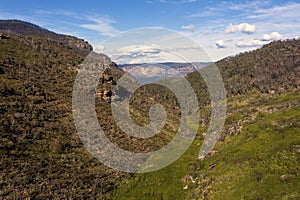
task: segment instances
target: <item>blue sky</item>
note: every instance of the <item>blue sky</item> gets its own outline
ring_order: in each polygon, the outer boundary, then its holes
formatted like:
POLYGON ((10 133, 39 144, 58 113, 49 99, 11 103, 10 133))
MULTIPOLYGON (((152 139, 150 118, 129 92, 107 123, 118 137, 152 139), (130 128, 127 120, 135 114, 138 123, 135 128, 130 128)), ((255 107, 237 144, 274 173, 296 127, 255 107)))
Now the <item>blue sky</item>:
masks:
POLYGON ((143 0, 123 1, 119 0, 72 1, 68 0, 60 1, 46 1, 30 0, 24 1, 8 0, 0 0, 0 19, 18 19, 31 22, 56 32, 74 35, 88 40, 94 47, 106 39, 128 30, 137 28, 150 27, 161 27, 178 31, 198 43, 207 53, 213 61, 232 55, 257 48, 271 41, 281 39, 296 38, 300 36, 300 1, 285 1, 275 0, 259 1, 255 0, 251 1, 239 0, 226 1, 198 0, 143 0))

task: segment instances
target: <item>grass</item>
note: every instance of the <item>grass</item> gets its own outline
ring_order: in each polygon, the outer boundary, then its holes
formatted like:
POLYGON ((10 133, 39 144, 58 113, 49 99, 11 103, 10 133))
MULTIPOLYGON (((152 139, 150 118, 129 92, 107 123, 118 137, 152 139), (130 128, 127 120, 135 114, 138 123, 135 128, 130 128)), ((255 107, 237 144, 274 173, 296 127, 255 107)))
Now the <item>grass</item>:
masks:
POLYGON ((194 190, 191 190, 189 198, 194 199, 200 195, 209 199, 295 199, 300 197, 298 190, 300 186, 299 173, 299 155, 296 151, 295 146, 300 144, 300 137, 299 118, 300 110, 298 106, 297 109, 290 109, 274 113, 261 118, 253 124, 246 126, 240 135, 229 138, 223 143, 218 144, 217 148, 219 149, 220 153, 208 159, 203 162, 206 167, 214 163, 217 166, 211 170, 206 170, 198 171, 198 173, 207 173, 207 177, 213 180, 209 185, 209 189, 204 192, 199 190, 201 184, 205 184, 205 180, 199 180, 194 190), (292 178, 287 181, 283 181, 280 177, 285 174, 289 174, 292 178), (288 127, 284 127, 280 123, 285 120, 289 121, 292 125, 288 127), (269 126, 273 122, 278 122, 278 126, 269 126))
POLYGON ((186 174, 186 170, 189 166, 190 162, 197 158, 198 153, 199 149, 199 141, 195 140, 189 149, 176 161, 167 167, 157 171, 143 174, 135 174, 132 178, 128 180, 124 180, 118 184, 112 199, 183 199, 186 195, 182 189, 185 185, 181 180, 186 174))
POLYGON ((236 107, 229 107, 229 111, 234 108, 236 111, 228 120, 226 124, 233 123, 236 121, 243 120, 243 114, 252 115, 257 117, 251 121, 244 122, 241 134, 227 137, 224 141, 218 143, 215 148, 220 152, 212 156, 201 161, 196 159, 200 147, 201 141, 195 140, 188 150, 175 162, 167 167, 157 171, 145 174, 134 174, 131 178, 124 180, 118 184, 114 191, 112 199, 220 199, 224 200, 229 199, 300 199, 300 194, 298 190, 300 187, 299 169, 300 159, 298 151, 300 143, 300 111, 298 93, 288 93, 280 95, 255 97, 253 93, 252 96, 242 96, 238 99, 230 99, 228 104, 236 107), (181 179, 187 175, 193 176, 193 181, 189 180, 186 184, 181 179), (247 106, 232 101, 239 101, 244 102, 247 98, 247 106), (279 108, 273 112, 268 112, 269 108, 279 108), (286 180, 281 177, 284 175, 288 175, 286 180), (263 103, 258 103, 260 99, 264 99, 263 103), (182 189, 187 185, 187 189, 182 189))

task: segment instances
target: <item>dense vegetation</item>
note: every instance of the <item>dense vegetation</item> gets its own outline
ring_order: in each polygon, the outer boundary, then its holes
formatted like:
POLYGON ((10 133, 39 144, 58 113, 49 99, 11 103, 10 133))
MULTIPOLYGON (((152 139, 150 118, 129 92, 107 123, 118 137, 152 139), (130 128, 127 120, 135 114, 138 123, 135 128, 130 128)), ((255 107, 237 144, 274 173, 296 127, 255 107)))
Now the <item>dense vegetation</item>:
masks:
MULTIPOLYGON (((91 49, 90 45, 74 37, 58 35, 32 24, 14 21, 0 21, 0 30, 4 36, 0 41, 0 157, 0 194, 3 199, 25 198, 42 199, 48 198, 149 199, 293 199, 300 198, 298 190, 300 186, 299 175, 300 132, 299 99, 300 40, 293 40, 272 42, 260 49, 224 59, 216 63, 223 77, 228 97, 228 112, 225 126, 221 139, 213 153, 203 160, 197 160, 197 155, 210 120, 210 102, 204 81, 198 73, 192 73, 186 76, 199 97, 201 117, 200 126, 196 140, 186 153, 178 160, 168 167, 152 173, 134 175, 123 173, 104 166, 85 150, 76 132, 72 114, 72 94, 73 84, 81 64, 91 49)), ((159 134, 149 139, 138 139, 124 133, 117 127, 111 114, 110 99, 118 92, 113 89, 118 79, 124 73, 112 62, 109 68, 100 79, 96 91, 96 109, 99 121, 110 140, 117 144, 122 148, 139 152, 149 152, 161 147, 171 140, 179 127, 180 108, 174 95, 167 89, 155 84, 147 85, 137 90, 131 100, 130 112, 136 123, 143 125, 149 123, 148 110, 153 103, 161 103, 166 109, 168 117, 167 124, 159 134)), ((109 60, 105 55, 94 54, 101 60, 109 60)))
POLYGON ((104 199, 108 197, 115 181, 123 175, 116 171, 106 167, 99 162, 84 149, 76 132, 72 115, 72 89, 79 64, 84 60, 84 54, 79 54, 77 50, 72 49, 69 45, 53 40, 36 36, 25 36, 4 33, 8 38, 0 40, 0 91, 1 95, 0 100, 0 155, 1 160, 0 173, 0 194, 2 199, 27 198, 43 199, 48 198, 82 198, 95 197, 104 199))

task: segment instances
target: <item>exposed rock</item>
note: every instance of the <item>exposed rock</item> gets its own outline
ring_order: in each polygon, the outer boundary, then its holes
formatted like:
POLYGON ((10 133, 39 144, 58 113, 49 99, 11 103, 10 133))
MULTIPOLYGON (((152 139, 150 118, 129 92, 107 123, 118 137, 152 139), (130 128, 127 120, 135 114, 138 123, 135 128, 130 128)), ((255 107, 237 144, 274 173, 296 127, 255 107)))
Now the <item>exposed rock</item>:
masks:
POLYGON ((210 170, 216 167, 216 164, 215 163, 211 164, 208 168, 208 170, 210 170))
POLYGON ((214 155, 220 151, 216 150, 212 150, 212 151, 208 153, 206 157, 208 158, 214 155))
POLYGON ((188 182, 193 179, 191 175, 186 175, 185 177, 180 180, 185 183, 188 182))
POLYGON ((293 147, 297 153, 300 153, 300 145, 293 145, 293 147))
POLYGON ((292 175, 288 174, 283 174, 285 175, 281 175, 280 178, 282 181, 290 181, 292 179, 292 175))
POLYGON ((205 160, 203 159, 208 158, 214 155, 220 151, 216 150, 212 150, 212 151, 205 155, 201 155, 197 158, 200 160, 205 160))
POLYGON ((15 113, 14 116, 16 118, 25 118, 26 117, 25 113, 15 113))
POLYGON ((0 33, 0 39, 9 39, 9 36, 7 36, 2 33, 0 33))
POLYGON ((116 82, 116 77, 120 77, 124 72, 118 68, 118 67, 116 63, 110 61, 109 65, 105 70, 100 79, 100 83, 96 90, 96 97, 98 97, 104 100, 109 102, 113 99, 114 100, 119 100, 128 96, 129 92, 125 89, 121 87, 118 86, 116 82))
POLYGON ((110 90, 105 90, 104 92, 104 96, 107 97, 111 97, 112 95, 112 91, 110 90))
POLYGON ((201 155, 197 158, 200 160, 204 160, 205 159, 205 155, 201 155))

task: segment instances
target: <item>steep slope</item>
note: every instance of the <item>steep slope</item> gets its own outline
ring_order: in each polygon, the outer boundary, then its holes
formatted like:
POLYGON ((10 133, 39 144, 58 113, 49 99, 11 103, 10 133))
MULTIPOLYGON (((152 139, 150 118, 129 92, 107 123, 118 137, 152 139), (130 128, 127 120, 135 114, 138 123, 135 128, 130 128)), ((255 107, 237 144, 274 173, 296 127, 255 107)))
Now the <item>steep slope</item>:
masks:
POLYGON ((186 177, 192 177, 185 181, 184 185, 188 185, 187 194, 187 199, 299 199, 300 195, 298 188, 300 187, 299 177, 300 151, 300 100, 299 92, 288 92, 281 94, 270 95, 255 92, 228 99, 230 113, 225 128, 228 132, 225 140, 217 144, 212 154, 203 160, 194 161, 190 162, 187 172, 186 177))
POLYGON ((78 52, 86 55, 92 50, 92 46, 87 42, 82 39, 72 36, 60 34, 55 33, 46 29, 40 27, 36 25, 31 23, 18 20, 0 20, 0 32, 11 33, 13 33, 24 36, 33 36, 45 38, 66 44, 71 48, 72 48, 78 52))
MULTIPOLYGON (((292 39, 294 40, 278 41, 272 42, 259 49, 249 52, 242 53, 236 56, 226 58, 215 63, 219 69, 223 79, 227 96, 233 98, 241 95, 245 95, 253 92, 257 92, 261 94, 268 94, 272 95, 282 94, 286 92, 295 92, 299 91, 300 85, 300 40, 292 39)), ((210 104, 210 101, 205 82, 199 73, 189 73, 187 78, 196 92, 200 103, 200 107, 206 106, 210 104)), ((206 117, 202 117, 202 132, 206 132, 207 125, 209 124, 209 119, 206 117)), ((222 139, 234 129, 239 129, 232 127, 223 131, 222 139)), ((228 118, 229 118, 231 114, 237 111, 233 108, 229 108, 227 112, 228 118)))
POLYGON ((292 39, 293 40, 279 41, 270 43, 257 50, 250 52, 240 54, 234 57, 230 57, 222 60, 216 63, 220 70, 225 82, 228 95, 244 94, 254 89, 256 89, 263 93, 281 93, 299 88, 300 84, 300 40, 292 39))
MULTIPOLYGON (((294 40, 278 41, 272 42, 259 49, 249 52, 242 53, 238 55, 226 58, 215 63, 219 69, 223 78, 228 97, 234 96, 240 94, 245 94, 253 90, 257 90, 262 93, 282 93, 286 91, 290 91, 295 89, 299 89, 300 83, 300 53, 299 55, 300 47, 300 40, 292 39, 294 40)), ((198 94, 202 94, 206 90, 205 83, 199 74, 200 73, 190 73, 187 77, 188 79, 194 87, 194 89, 198 94)), ((208 94, 202 96, 202 102, 205 102, 203 98, 208 101, 208 94)))
POLYGON ((122 176, 118 171, 107 168, 90 155, 83 147, 76 132, 72 115, 72 87, 80 64, 84 59, 84 55, 71 48, 67 44, 41 37, 35 36, 26 37, 9 33, 6 38, 0 40, 0 94, 0 158, 1 162, 0 173, 0 194, 2 199, 20 199, 33 198, 37 199, 54 198, 92 198, 107 199, 113 187, 113 182, 122 176))

